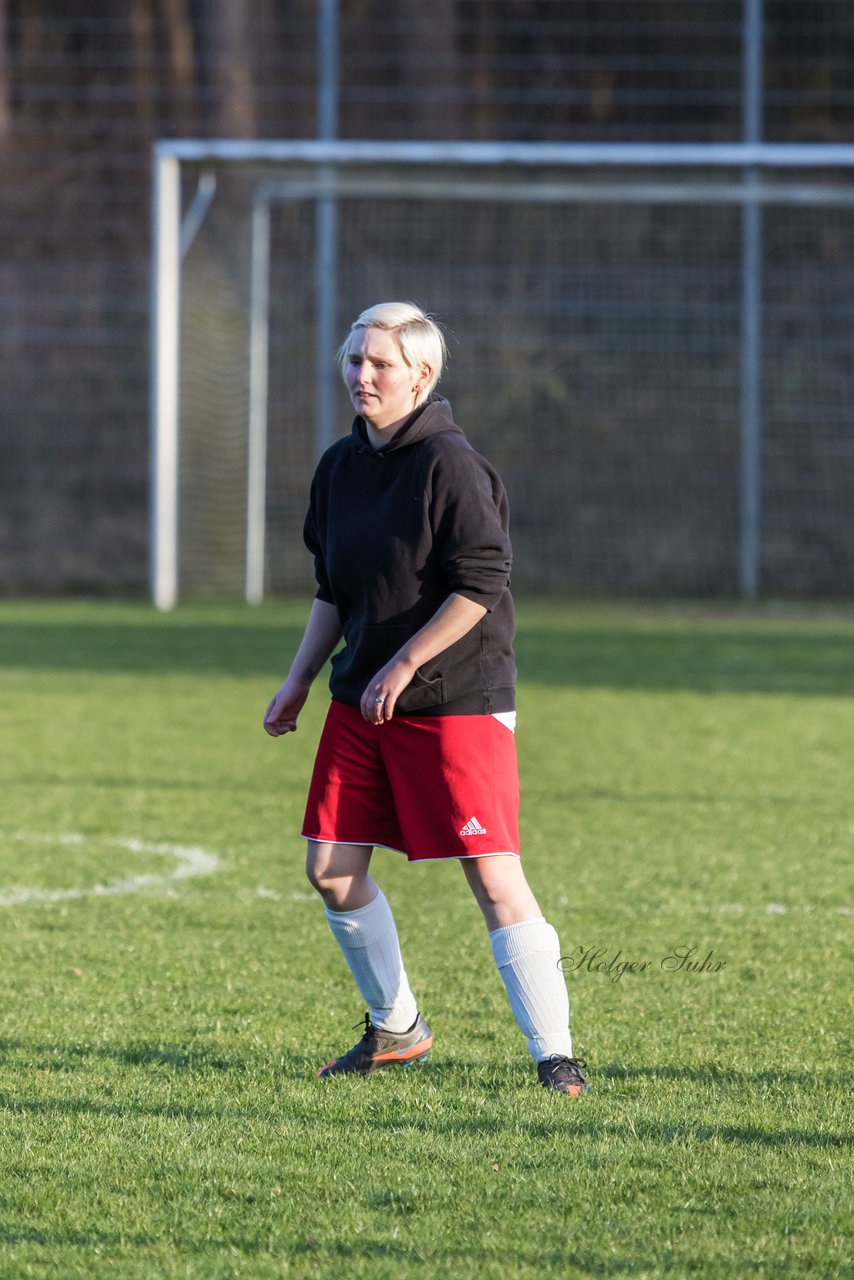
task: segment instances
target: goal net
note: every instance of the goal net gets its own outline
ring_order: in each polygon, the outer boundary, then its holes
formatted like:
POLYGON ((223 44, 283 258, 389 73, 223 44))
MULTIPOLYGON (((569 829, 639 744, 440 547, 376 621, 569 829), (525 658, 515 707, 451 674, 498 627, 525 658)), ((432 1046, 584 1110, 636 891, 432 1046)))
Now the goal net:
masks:
POLYGON ((509 490, 517 588, 577 593, 843 595, 854 591, 854 525, 850 518, 854 455, 850 416, 854 379, 850 357, 854 312, 854 220, 843 168, 825 175, 818 186, 808 170, 765 171, 761 199, 744 200, 745 167, 669 166, 664 149, 658 166, 446 163, 330 165, 318 161, 203 158, 180 162, 180 188, 185 211, 203 174, 216 192, 180 264, 174 590, 182 596, 273 596, 312 590, 311 563, 300 538, 308 488, 319 448, 351 429, 352 413, 332 358, 354 315, 377 301, 409 298, 438 316, 449 331, 450 360, 441 387, 472 444, 495 464, 509 490), (750 246, 745 209, 756 213, 750 246))

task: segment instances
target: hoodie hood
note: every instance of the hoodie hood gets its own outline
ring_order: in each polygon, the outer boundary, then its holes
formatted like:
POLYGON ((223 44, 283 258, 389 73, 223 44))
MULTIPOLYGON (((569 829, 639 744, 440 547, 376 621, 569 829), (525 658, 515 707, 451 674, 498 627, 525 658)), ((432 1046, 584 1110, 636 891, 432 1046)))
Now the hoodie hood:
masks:
POLYGON ((432 392, 427 400, 408 415, 387 442, 378 450, 374 450, 368 439, 365 419, 360 415, 355 418, 352 428, 352 434, 358 451, 384 455, 434 436, 447 433, 460 435, 464 434, 454 421, 450 404, 445 398, 432 392))

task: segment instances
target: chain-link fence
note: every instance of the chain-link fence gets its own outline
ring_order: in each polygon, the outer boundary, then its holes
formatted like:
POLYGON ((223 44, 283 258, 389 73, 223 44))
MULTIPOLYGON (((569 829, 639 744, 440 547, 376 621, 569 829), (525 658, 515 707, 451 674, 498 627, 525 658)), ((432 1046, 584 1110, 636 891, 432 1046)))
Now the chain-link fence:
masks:
MULTIPOLYGON (((264 0, 123 0, 111 5, 0 0, 0 357, 0 590, 142 592, 147 588, 149 469, 148 409, 151 144, 159 137, 312 137, 318 132, 318 3, 264 0)), ((458 337, 446 386, 465 429, 508 475, 522 580, 587 589, 728 592, 737 589, 738 209, 730 207, 585 205, 563 210, 483 205, 465 221, 467 253, 461 254, 460 207, 413 207, 388 201, 379 212, 359 202, 343 209, 341 253, 354 265, 338 301, 338 323, 385 292, 415 295, 445 318, 458 337), (547 450, 545 467, 531 462, 531 445, 547 450), (502 402, 497 425, 488 407, 502 402)), ((502 0, 342 0, 338 8, 336 128, 345 139, 723 142, 743 137, 745 4, 738 0, 609 0, 572 4, 502 0)), ((848 209, 776 205, 765 212, 764 286, 762 564, 765 591, 850 594, 851 421, 852 219, 848 209)), ((848 0, 765 0, 762 43, 762 135, 772 142, 848 141, 854 124, 854 21, 848 0)), ((307 204, 276 210, 273 223, 271 422, 274 428, 269 585, 285 590, 298 581, 287 557, 306 468, 281 384, 313 323, 304 255, 313 256, 314 211, 307 204)), ((200 380, 190 353, 192 320, 208 305, 190 269, 183 315, 189 346, 183 402, 203 422, 206 404, 229 404, 243 432, 245 347, 244 276, 200 380)), ((227 183, 222 183, 188 266, 229 222, 227 183)), ((205 512, 212 538, 227 539, 225 496, 205 512)), ((311 412, 308 388, 296 393, 300 425, 311 412)))

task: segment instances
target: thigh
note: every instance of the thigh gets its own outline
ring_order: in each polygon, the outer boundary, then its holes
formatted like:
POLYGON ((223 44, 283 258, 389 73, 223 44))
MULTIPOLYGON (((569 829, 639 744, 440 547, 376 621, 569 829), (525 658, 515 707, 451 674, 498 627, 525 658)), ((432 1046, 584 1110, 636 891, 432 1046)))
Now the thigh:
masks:
POLYGON ((361 879, 367 876, 373 851, 373 846, 316 841, 309 839, 307 843, 306 858, 306 872, 310 881, 315 884, 334 879, 361 879))

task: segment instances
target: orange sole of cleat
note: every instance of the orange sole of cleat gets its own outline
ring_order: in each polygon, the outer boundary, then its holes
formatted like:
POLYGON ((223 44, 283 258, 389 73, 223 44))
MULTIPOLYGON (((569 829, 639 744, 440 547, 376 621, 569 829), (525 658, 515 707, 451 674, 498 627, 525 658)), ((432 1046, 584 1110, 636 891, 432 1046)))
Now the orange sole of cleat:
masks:
POLYGON ((415 1059, 421 1054, 428 1054, 432 1046, 432 1037, 401 1051, 393 1051, 386 1054, 378 1055, 372 1060, 377 1063, 386 1062, 390 1064, 405 1063, 415 1059))
MULTIPOLYGON (((426 1061, 432 1046, 432 1036, 429 1040, 425 1040, 401 1053, 394 1052, 386 1055, 379 1056, 373 1060, 380 1065, 373 1070, 379 1070, 389 1066, 400 1065, 403 1069, 416 1063, 426 1061)), ((325 1064, 316 1071, 316 1078, 324 1078, 339 1060, 335 1059, 325 1064)), ((372 1074, 372 1072, 346 1072, 340 1074, 372 1074)))
POLYGON ((402 1064, 403 1070, 416 1064, 428 1061, 429 1057, 429 1051, 416 1058, 411 1059, 402 1064))

